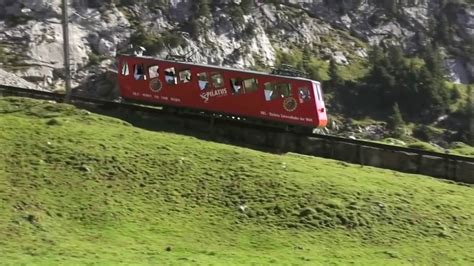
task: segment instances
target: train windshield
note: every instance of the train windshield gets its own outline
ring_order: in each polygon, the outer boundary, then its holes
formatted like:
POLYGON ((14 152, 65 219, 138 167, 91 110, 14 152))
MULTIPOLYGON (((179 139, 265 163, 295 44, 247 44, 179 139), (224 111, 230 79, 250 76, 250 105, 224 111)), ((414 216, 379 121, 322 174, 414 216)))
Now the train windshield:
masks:
POLYGON ((316 84, 316 92, 318 101, 323 101, 323 99, 321 87, 320 83, 316 83, 315 86, 316 84))
POLYGON ((322 85, 318 82, 313 82, 313 86, 315 98, 316 109, 316 113, 318 118, 318 123, 319 121, 318 127, 322 127, 326 126, 327 122, 327 117, 326 110, 324 102, 324 98, 321 86, 322 85))

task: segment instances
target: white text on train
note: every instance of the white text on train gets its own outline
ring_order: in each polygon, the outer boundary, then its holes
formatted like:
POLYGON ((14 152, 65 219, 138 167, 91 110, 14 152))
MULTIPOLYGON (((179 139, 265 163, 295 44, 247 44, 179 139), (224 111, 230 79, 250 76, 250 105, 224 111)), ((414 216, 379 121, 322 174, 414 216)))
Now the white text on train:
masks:
POLYGON ((204 101, 206 103, 208 102, 210 98, 215 97, 219 97, 226 96, 227 94, 227 89, 225 88, 221 88, 223 89, 220 89, 204 92, 200 94, 200 96, 204 101))

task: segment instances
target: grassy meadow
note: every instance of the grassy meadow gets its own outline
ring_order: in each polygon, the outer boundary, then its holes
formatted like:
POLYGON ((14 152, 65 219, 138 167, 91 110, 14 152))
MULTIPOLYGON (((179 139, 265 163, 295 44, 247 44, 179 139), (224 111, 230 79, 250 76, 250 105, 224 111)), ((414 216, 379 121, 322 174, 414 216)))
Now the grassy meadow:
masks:
POLYGON ((7 97, 0 100, 0 264, 74 265, 79 264, 123 265, 339 265, 474 265, 474 188, 428 177, 348 164, 343 162, 292 154, 270 154, 243 148, 203 141, 192 137, 143 130, 119 120, 93 114, 68 105, 28 99, 7 97))

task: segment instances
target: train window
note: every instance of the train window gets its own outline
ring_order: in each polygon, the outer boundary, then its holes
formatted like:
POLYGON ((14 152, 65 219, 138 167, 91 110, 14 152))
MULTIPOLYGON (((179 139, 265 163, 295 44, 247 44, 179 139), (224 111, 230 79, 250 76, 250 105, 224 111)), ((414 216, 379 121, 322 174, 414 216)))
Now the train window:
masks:
POLYGON ((204 90, 208 88, 209 88, 209 83, 208 76, 206 72, 203 72, 198 74, 198 82, 200 89, 200 90, 204 90))
POLYGON ((258 84, 257 80, 253 78, 254 79, 247 79, 243 81, 243 85, 245 90, 245 93, 253 92, 257 90, 258 86, 258 84))
POLYGON ((172 67, 164 70, 165 77, 165 81, 169 84, 177 84, 177 79, 175 69, 176 68, 172 67))
POLYGON ((135 80, 146 80, 145 70, 143 64, 135 64, 134 67, 134 76, 135 80))
POLYGON ((276 99, 289 97, 291 94, 291 85, 286 83, 274 84, 268 82, 264 84, 264 93, 266 101, 271 101, 276 99))
POLYGON ((317 97, 320 102, 322 99, 321 95, 321 91, 320 84, 316 84, 316 87, 317 97))
POLYGON ((213 85, 216 88, 220 88, 224 85, 224 81, 223 76, 221 73, 216 73, 212 75, 211 78, 213 85))
POLYGON ((279 84, 275 84, 275 90, 278 94, 279 97, 284 98, 289 97, 291 94, 291 85, 287 83, 283 83, 279 84))
POLYGON ((241 94, 242 92, 242 81, 239 79, 231 79, 232 94, 241 94))
POLYGON ((266 101, 270 101, 272 100, 273 92, 273 84, 272 84, 269 82, 268 82, 264 84, 264 91, 265 99, 266 101))
POLYGON ((189 70, 183 70, 179 72, 179 76, 181 84, 182 83, 187 83, 191 81, 191 71, 189 70))
POLYGON ((306 102, 310 100, 311 98, 310 92, 308 88, 304 87, 302 87, 298 89, 298 93, 300 101, 300 103, 306 102))
POLYGON ((122 64, 122 70, 121 74, 124 76, 128 76, 129 74, 129 67, 127 62, 125 61, 123 61, 122 64))
POLYGON ((157 65, 151 65, 153 66, 149 66, 148 71, 148 72, 150 79, 152 79, 158 77, 159 77, 159 66, 157 65))

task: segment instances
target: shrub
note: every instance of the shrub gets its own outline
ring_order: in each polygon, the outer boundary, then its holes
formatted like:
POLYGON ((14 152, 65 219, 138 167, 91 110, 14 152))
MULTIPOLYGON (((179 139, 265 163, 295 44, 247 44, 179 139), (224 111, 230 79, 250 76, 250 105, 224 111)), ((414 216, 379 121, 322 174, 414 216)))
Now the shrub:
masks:
POLYGON ((89 65, 98 65, 101 61, 101 60, 100 56, 94 53, 88 53, 89 61, 89 65))
POLYGON ((429 126, 423 125, 417 125, 413 130, 413 136, 421 140, 425 141, 429 141, 442 136, 443 135, 443 131, 429 126))
POLYGON ((428 143, 424 142, 416 142, 414 143, 408 144, 408 147, 411 148, 423 150, 436 152, 440 152, 442 151, 438 148, 428 143))
POLYGON ((393 114, 389 117, 388 126, 392 131, 392 135, 395 137, 400 137, 404 135, 404 129, 405 123, 402 117, 402 115, 399 108, 398 103, 393 104, 393 114))

